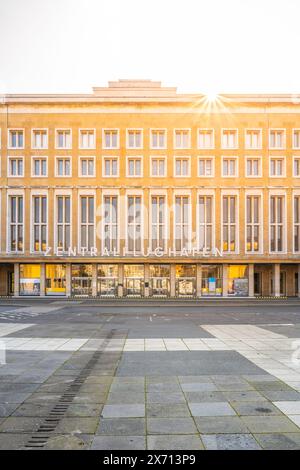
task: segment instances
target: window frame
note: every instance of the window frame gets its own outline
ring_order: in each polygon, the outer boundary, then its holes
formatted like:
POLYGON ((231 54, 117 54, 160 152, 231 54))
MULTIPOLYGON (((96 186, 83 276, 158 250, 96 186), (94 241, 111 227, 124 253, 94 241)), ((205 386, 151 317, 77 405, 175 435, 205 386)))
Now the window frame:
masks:
POLYGON ((78 131, 78 149, 83 150, 95 150, 96 148, 96 128, 79 128, 78 131), (82 132, 87 132, 89 131, 93 132, 94 138, 94 144, 93 146, 85 147, 81 145, 81 142, 82 132))
POLYGON ((7 157, 7 177, 10 178, 24 178, 25 176, 25 160, 24 156, 14 155, 10 155, 8 156, 7 157), (21 175, 12 175, 10 169, 11 171, 11 161, 13 160, 17 160, 22 161, 22 170, 23 170, 21 175))
POLYGON ((153 178, 163 178, 167 177, 167 160, 166 156, 152 155, 151 154, 149 161, 150 159, 150 176, 153 178), (164 174, 162 175, 153 175, 153 160, 163 160, 164 162, 164 174))
POLYGON ((215 148, 215 129, 213 128, 197 128, 197 149, 204 150, 216 149, 215 148), (201 147, 199 144, 199 137, 200 131, 211 131, 212 135, 212 145, 209 147, 201 147))
POLYGON ((197 177, 202 178, 211 178, 215 177, 215 156, 198 156, 197 159, 197 177), (200 175, 199 170, 199 161, 201 160, 211 160, 212 162, 212 174, 210 175, 200 175))
POLYGON ((219 147, 223 150, 237 150, 239 147, 239 129, 237 128, 221 128, 221 147, 219 147), (235 131, 236 139, 236 145, 232 147, 230 147, 224 146, 224 132, 226 131, 235 131))
POLYGON ((109 150, 116 150, 120 149, 120 129, 118 128, 102 128, 102 149, 109 150), (108 132, 112 132, 116 131, 117 133, 117 144, 115 147, 109 146, 108 148, 105 144, 105 134, 108 130, 108 132))
POLYGON ((143 176, 143 169, 144 171, 143 164, 143 156, 137 155, 132 156, 127 155, 126 158, 126 177, 129 178, 142 178, 143 176), (133 174, 135 175, 130 175, 129 172, 129 160, 136 160, 134 161, 140 160, 141 164, 140 166, 141 170, 141 174, 139 175, 133 174))
POLYGON ((239 176, 239 157, 237 156, 236 156, 225 155, 221 156, 221 177, 224 178, 238 178, 239 176), (224 172, 224 160, 234 160, 235 162, 235 174, 233 175, 225 175, 224 172))
POLYGON ((25 128, 8 128, 7 131, 7 149, 10 150, 20 150, 25 149, 25 128), (10 145, 10 132, 14 132, 12 131, 22 132, 23 134, 23 146, 14 147, 10 145))
POLYGON ((143 149, 144 143, 143 128, 126 128, 126 149, 130 150, 134 150, 135 149, 139 150, 143 149), (141 134, 141 144, 140 146, 136 146, 130 147, 129 144, 129 132, 140 132, 141 134))
POLYGON ((251 155, 247 155, 246 157, 245 155, 245 177, 248 178, 261 178, 262 176, 262 156, 251 155), (247 170, 247 166, 248 160, 258 160, 259 162, 259 174, 257 175, 249 175, 247 170))
POLYGON ((263 146, 262 144, 263 138, 262 132, 262 128, 245 128, 244 135, 244 148, 247 150, 261 150, 263 146), (258 131, 259 133, 259 145, 256 147, 252 147, 247 145, 247 132, 249 132, 250 131, 258 131))
POLYGON ((55 177, 60 178, 71 178, 72 176, 72 157, 67 155, 68 156, 64 155, 60 156, 55 156, 55 177), (69 160, 70 162, 70 175, 65 175, 67 174, 61 175, 59 175, 58 172, 58 160, 60 159, 65 160, 69 160))
POLYGON ((58 150, 71 150, 72 148, 73 137, 72 128, 55 128, 55 149, 58 150), (68 146, 62 147, 58 146, 58 132, 61 132, 59 131, 64 131, 69 132, 70 138, 70 146, 68 146))
POLYGON ((286 149, 286 128, 269 128, 268 131, 268 148, 271 150, 281 150, 286 149), (274 131, 279 131, 283 133, 283 145, 280 147, 274 146, 276 147, 271 146, 271 132, 274 131))
POLYGON ((32 128, 31 131, 31 149, 36 150, 48 150, 49 144, 49 129, 47 128, 32 128), (46 132, 46 140, 47 142, 45 147, 34 146, 35 135, 35 131, 46 132))
POLYGON ((44 178, 48 177, 48 156, 40 155, 32 155, 31 158, 31 177, 34 178, 44 178), (35 175, 34 172, 34 161, 36 160, 46 160, 46 175, 35 175))
POLYGON ((96 176, 96 158, 95 156, 81 155, 78 158, 78 164, 79 162, 78 169, 78 177, 83 178, 95 178, 96 176), (83 175, 82 172, 82 160, 92 160, 93 162, 93 174, 91 175, 83 175))
POLYGON ((177 150, 190 150, 191 148, 191 128, 174 128, 173 131, 173 148, 177 150), (188 138, 188 146, 179 146, 181 147, 176 146, 176 132, 179 132, 177 131, 183 132, 187 132, 188 138))
POLYGON ((168 146, 168 132, 167 128, 150 128, 149 133, 150 146, 149 146, 151 150, 166 150, 168 146), (154 131, 159 132, 163 131, 164 133, 164 138, 165 144, 164 146, 160 146, 154 147, 152 144, 152 132, 154 131))
POLYGON ((286 157, 284 156, 278 156, 270 155, 269 158, 269 177, 272 178, 285 178, 286 176, 286 157), (282 169, 283 171, 281 175, 272 175, 271 172, 271 161, 274 160, 282 160, 283 162, 282 169))

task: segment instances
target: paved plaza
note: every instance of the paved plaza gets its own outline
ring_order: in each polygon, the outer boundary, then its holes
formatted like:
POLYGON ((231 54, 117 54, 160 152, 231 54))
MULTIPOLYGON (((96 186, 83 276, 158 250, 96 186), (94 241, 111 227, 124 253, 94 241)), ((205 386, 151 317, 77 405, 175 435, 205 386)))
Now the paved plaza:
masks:
POLYGON ((119 301, 1 299, 0 307, 0 449, 129 449, 300 449, 300 320, 300 305, 296 300, 267 302, 246 300, 194 302, 146 301, 119 301))

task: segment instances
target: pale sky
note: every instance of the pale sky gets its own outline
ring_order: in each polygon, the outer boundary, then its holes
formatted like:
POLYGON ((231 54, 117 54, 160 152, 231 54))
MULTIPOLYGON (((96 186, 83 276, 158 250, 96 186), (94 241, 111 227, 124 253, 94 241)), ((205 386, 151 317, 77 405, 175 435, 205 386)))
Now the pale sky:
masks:
POLYGON ((106 86, 109 79, 129 78, 161 80, 164 86, 177 86, 179 92, 222 93, 300 93, 300 0, 0 0, 0 93, 90 93, 92 86, 106 86))

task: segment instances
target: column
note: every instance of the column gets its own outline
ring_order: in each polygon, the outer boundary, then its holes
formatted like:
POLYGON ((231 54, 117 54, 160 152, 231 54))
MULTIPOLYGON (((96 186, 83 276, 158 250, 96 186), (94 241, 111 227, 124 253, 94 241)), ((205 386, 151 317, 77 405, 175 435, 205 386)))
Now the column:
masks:
POLYGON ((170 269, 170 297, 175 297, 176 293, 176 266, 175 264, 171 264, 170 269))
POLYGON ((123 287, 124 279, 123 281, 124 275, 124 265, 120 264, 119 263, 118 269, 119 267, 118 274, 118 297, 123 297, 124 291, 123 292, 123 287))
POLYGON ((223 297, 227 297, 228 295, 228 266, 227 264, 223 264, 222 275, 222 295, 223 297))
POLYGON ((298 264, 298 297, 300 297, 300 264, 298 264))
POLYGON ((281 264, 277 263, 273 265, 273 290, 272 295, 276 296, 274 297, 279 297, 280 295, 280 265, 281 264))
POLYGON ((45 263, 41 263, 40 266, 40 296, 45 296, 46 294, 46 265, 45 263))
POLYGON ((71 263, 67 263, 69 264, 66 264, 66 296, 69 297, 71 296, 72 292, 72 287, 71 270, 71 263))
POLYGON ((201 264, 197 264, 196 267, 197 271, 196 272, 196 295, 197 297, 201 297, 202 285, 202 266, 201 264))
POLYGON ((97 295, 97 264, 95 263, 93 264, 92 265, 92 297, 96 297, 97 295))
POLYGON ((19 263, 14 263, 14 296, 19 296, 20 294, 19 288, 20 284, 20 274, 19 263))
POLYGON ((254 297, 254 264, 249 264, 248 267, 248 293, 249 297, 254 297))
POLYGON ((149 287, 150 279, 150 268, 149 264, 145 264, 144 267, 144 280, 145 284, 144 291, 144 295, 145 297, 149 297, 150 291, 150 285, 149 287))

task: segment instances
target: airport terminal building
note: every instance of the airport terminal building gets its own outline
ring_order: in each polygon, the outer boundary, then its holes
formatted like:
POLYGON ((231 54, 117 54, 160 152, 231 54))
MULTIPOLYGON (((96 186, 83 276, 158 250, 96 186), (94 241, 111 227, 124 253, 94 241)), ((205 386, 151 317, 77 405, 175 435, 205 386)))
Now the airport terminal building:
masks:
POLYGON ((185 297, 190 298, 230 296, 300 296, 300 95, 223 95, 179 94, 174 87, 162 87, 160 83, 148 80, 119 80, 106 87, 95 87, 91 94, 25 95, 0 95, 0 296, 84 296, 109 298, 124 297, 185 297))

